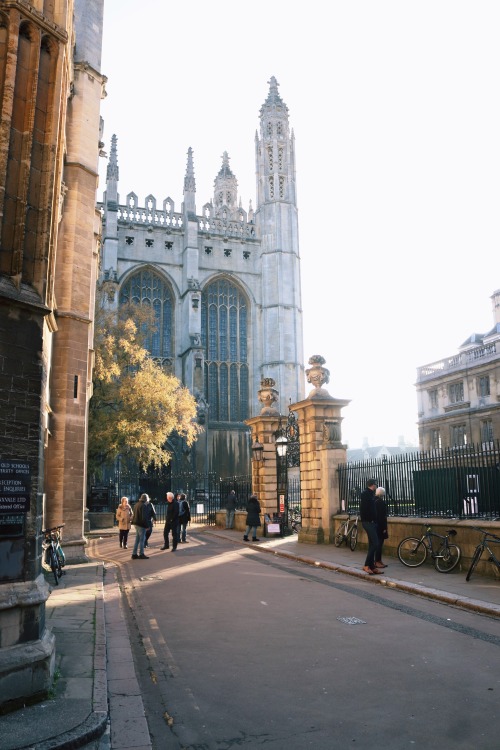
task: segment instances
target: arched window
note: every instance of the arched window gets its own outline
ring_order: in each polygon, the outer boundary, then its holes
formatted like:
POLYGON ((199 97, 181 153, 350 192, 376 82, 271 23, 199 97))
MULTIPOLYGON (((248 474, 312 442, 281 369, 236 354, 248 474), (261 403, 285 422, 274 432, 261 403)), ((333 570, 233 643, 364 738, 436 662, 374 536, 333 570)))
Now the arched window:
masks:
POLYGON ((241 422, 248 418, 249 410, 249 379, 247 359, 247 302, 245 297, 237 287, 226 279, 218 279, 207 286, 203 292, 201 310, 202 344, 205 350, 205 396, 209 406, 209 417, 211 422, 241 422))
POLYGON ((138 304, 152 306, 156 325, 153 330, 148 332, 146 345, 152 357, 160 359, 161 364, 171 364, 163 360, 172 358, 173 354, 173 297, 169 288, 160 276, 149 269, 142 269, 133 275, 125 282, 120 291, 119 304, 138 304))

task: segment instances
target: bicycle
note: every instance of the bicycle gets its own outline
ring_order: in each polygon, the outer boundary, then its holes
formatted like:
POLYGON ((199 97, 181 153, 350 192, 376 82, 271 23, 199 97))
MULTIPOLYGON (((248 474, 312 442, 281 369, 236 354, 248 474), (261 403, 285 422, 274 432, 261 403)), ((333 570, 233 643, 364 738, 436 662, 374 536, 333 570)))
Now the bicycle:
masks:
POLYGON ((59 585, 59 579, 63 574, 63 568, 65 564, 65 555, 60 543, 61 530, 65 524, 49 529, 41 531, 44 536, 42 544, 44 551, 44 559, 45 563, 51 570, 54 576, 55 584, 59 585))
POLYGON ((350 524, 351 516, 348 515, 347 519, 342 523, 334 537, 334 543, 336 547, 340 547, 344 542, 349 545, 351 550, 355 551, 357 545, 358 533, 358 527, 359 515, 356 515, 351 525, 350 524))
POLYGON ((297 533, 298 534, 301 528, 302 522, 302 516, 300 507, 295 509, 291 510, 289 516, 290 525, 293 533, 297 533))
POLYGON ((499 570, 500 568, 500 560, 495 555, 488 543, 495 544, 500 544, 500 537, 486 530, 476 527, 471 527, 484 536, 476 547, 472 557, 470 566, 466 576, 466 581, 469 581, 471 576, 477 565, 485 549, 489 553, 489 557, 488 561, 494 563, 499 570))
POLYGON ((443 535, 433 532, 431 526, 427 526, 426 530, 421 538, 409 537, 403 539, 399 544, 397 550, 397 554, 400 562, 409 567, 417 567, 423 564, 430 553, 434 561, 435 567, 438 572, 446 573, 451 571, 457 566, 461 556, 461 551, 458 545, 449 543, 450 537, 455 537, 457 532, 453 529, 449 530, 443 535), (441 540, 437 552, 434 548, 433 538, 441 540))

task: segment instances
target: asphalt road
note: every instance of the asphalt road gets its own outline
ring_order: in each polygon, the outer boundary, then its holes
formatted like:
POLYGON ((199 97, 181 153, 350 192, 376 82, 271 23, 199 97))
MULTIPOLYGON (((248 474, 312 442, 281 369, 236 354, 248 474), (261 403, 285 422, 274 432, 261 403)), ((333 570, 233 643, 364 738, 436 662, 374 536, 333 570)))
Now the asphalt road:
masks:
POLYGON ((177 552, 160 552, 161 532, 154 532, 148 560, 131 561, 129 551, 117 549, 116 540, 98 540, 99 555, 117 563, 122 590, 129 603, 128 618, 129 631, 154 750, 218 750, 265 747, 270 750, 328 750, 351 747, 361 750, 400 750, 406 748, 484 750, 500 750, 500 632, 498 620, 393 590, 371 585, 366 581, 269 555, 199 532, 191 533, 189 544, 179 546, 177 552))

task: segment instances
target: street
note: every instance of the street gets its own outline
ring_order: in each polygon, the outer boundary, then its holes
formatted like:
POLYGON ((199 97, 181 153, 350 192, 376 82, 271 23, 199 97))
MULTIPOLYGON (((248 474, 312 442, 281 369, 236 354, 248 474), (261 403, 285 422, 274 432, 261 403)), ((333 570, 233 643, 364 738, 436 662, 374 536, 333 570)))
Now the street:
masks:
MULTIPOLYGON (((499 749, 500 637, 498 620, 388 588, 374 587, 363 580, 281 558, 198 531, 188 534, 189 544, 180 544, 177 551, 161 551, 161 527, 156 528, 147 551, 150 560, 130 560, 130 550, 120 550, 116 538, 95 541, 92 553, 113 564, 129 607, 125 607, 136 668, 154 750, 173 748, 217 750, 240 747, 280 750, 328 750, 349 745, 360 750, 400 750, 407 747, 494 750, 499 749)), ((113 727, 110 733, 126 732, 128 727, 113 727)))

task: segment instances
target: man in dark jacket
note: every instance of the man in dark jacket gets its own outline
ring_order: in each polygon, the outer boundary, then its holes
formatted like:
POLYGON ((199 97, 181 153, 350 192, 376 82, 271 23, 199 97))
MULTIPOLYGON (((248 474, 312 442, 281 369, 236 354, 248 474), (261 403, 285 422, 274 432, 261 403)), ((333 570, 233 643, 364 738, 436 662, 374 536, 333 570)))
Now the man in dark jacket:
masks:
POLYGON ((133 509, 132 525, 135 525, 136 535, 132 556, 132 559, 148 559, 144 552, 145 537, 147 528, 149 524, 147 518, 145 511, 145 507, 149 499, 148 494, 142 494, 133 509))
POLYGON ((167 492, 166 496, 167 500, 166 519, 164 529, 164 546, 160 549, 164 550, 169 549, 169 533, 172 532, 172 551, 176 551, 178 542, 179 518, 179 503, 176 501, 172 492, 167 492))
POLYGON ((234 490, 231 490, 226 500, 226 529, 233 529, 234 525, 235 512, 236 506, 236 495, 234 490))
POLYGON ((375 567, 375 556, 378 546, 378 538, 376 521, 375 492, 378 483, 374 479, 369 479, 365 490, 361 493, 360 504, 360 519, 368 538, 368 550, 363 570, 370 575, 382 572, 375 567))

